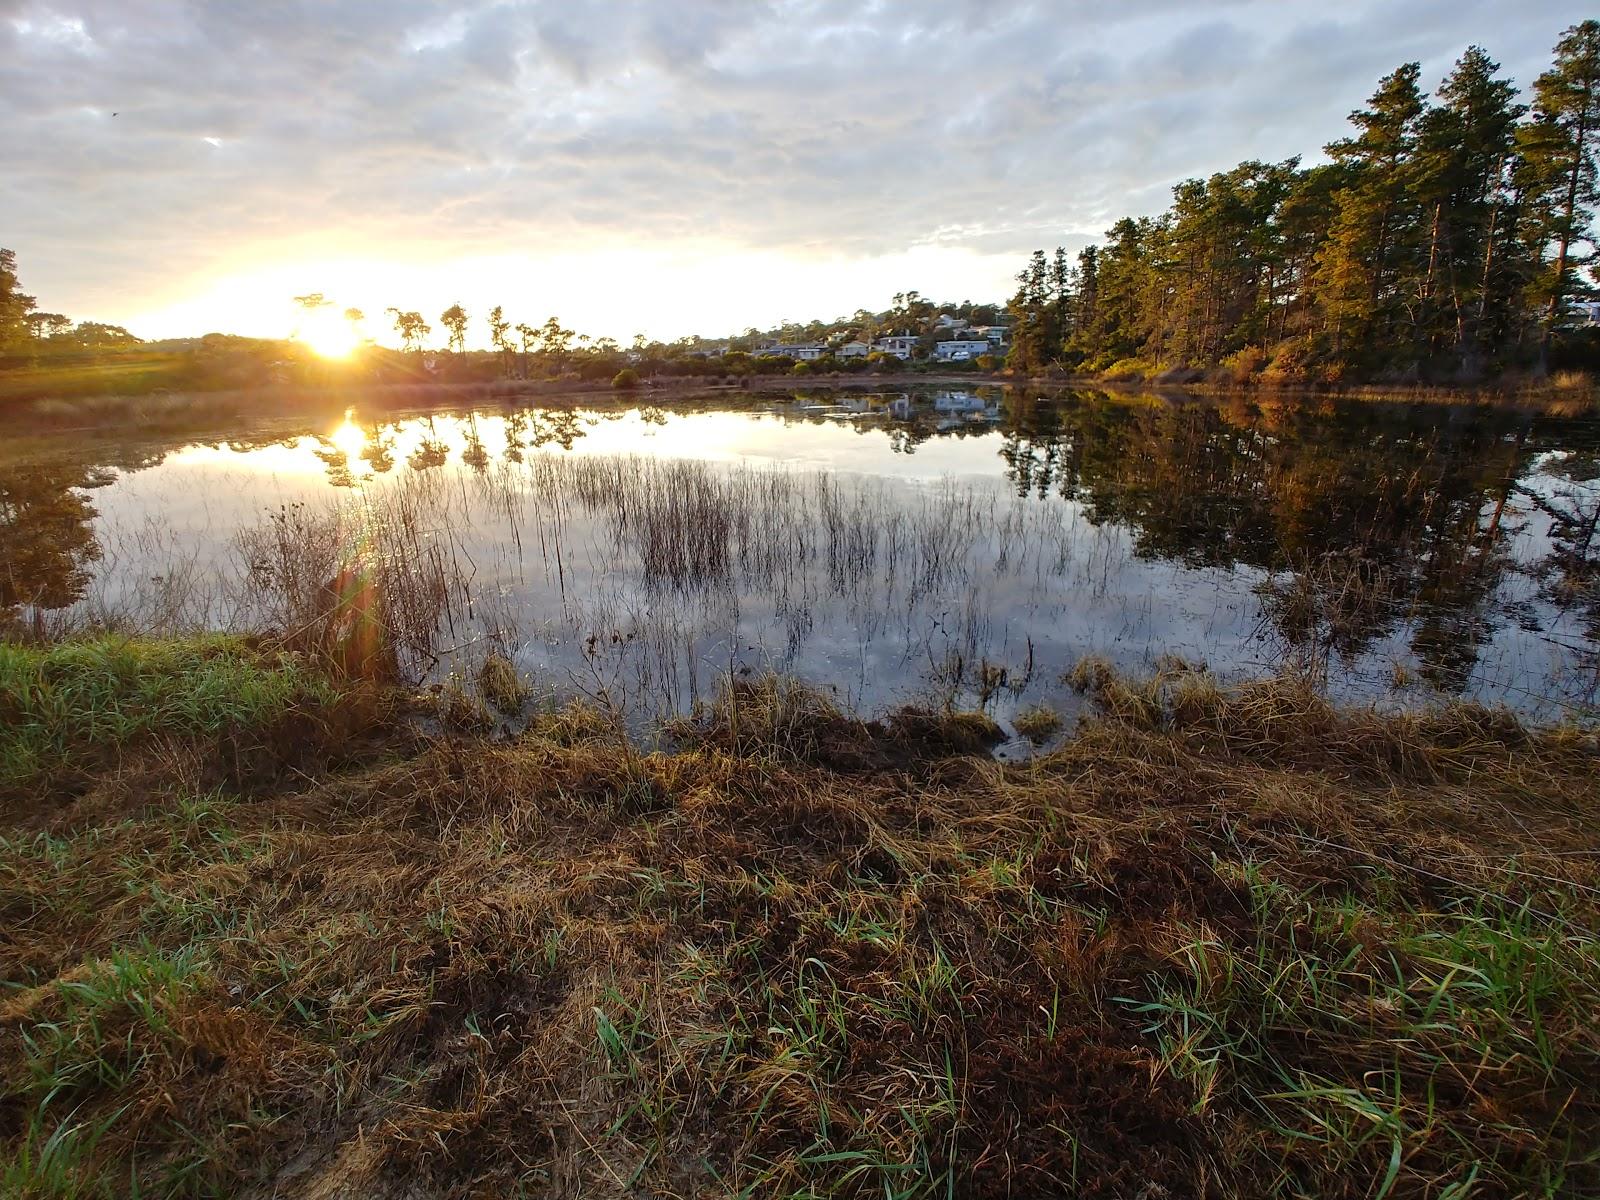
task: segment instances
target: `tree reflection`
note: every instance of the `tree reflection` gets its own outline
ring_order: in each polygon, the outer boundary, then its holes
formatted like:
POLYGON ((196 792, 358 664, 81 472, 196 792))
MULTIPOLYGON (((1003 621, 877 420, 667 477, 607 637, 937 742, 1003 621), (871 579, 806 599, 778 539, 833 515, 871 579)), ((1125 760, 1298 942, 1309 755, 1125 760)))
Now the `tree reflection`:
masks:
POLYGON ((91 579, 90 568, 102 555, 91 524, 98 513, 83 490, 106 483, 105 477, 77 464, 42 463, 0 466, 0 616, 14 621, 25 608, 38 612, 70 606, 82 596, 91 579))
MULTIPOLYGON (((1404 621, 1412 621, 1411 647, 1431 684, 1453 690, 1463 686, 1501 615, 1492 611, 1493 597, 1513 563, 1507 545, 1518 529, 1506 514, 1515 483, 1549 443, 1534 434, 1531 418, 1484 409, 1458 410, 1364 403, 1218 404, 1075 393, 1046 402, 1020 392, 1007 405, 1000 455, 1019 496, 1056 494, 1082 504, 1089 521, 1129 527, 1139 554, 1200 567, 1252 567, 1268 576, 1260 591, 1272 633, 1292 651, 1352 656, 1370 648, 1404 621)), ((1586 561, 1594 540, 1593 509, 1578 504, 1551 517, 1571 561, 1586 561)))

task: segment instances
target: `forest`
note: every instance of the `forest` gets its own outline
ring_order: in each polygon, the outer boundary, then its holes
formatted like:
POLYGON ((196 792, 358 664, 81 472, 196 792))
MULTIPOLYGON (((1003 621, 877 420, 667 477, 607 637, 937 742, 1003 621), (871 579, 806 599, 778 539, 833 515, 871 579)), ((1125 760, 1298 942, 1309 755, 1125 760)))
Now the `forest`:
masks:
POLYGON ((1581 303, 1594 294, 1593 207, 1598 197, 1595 151, 1600 121, 1600 22, 1589 20, 1566 30, 1526 98, 1482 47, 1469 47, 1429 98, 1422 90, 1420 64, 1406 63, 1381 80, 1364 108, 1350 114, 1352 133, 1323 147, 1327 161, 1244 162, 1226 171, 1176 184, 1171 206, 1157 217, 1123 218, 1072 260, 1065 249, 1034 251, 1009 305, 1015 334, 1008 366, 1028 373, 1053 369, 1190 382, 1204 373, 1221 381, 1474 383, 1510 374, 1592 364, 1597 352, 1581 303))

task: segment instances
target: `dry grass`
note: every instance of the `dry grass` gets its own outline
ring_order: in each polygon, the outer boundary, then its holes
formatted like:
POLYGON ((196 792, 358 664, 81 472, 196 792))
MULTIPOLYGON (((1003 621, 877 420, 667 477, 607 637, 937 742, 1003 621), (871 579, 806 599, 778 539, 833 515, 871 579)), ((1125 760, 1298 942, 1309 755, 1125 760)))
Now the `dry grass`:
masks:
POLYGON ((1077 678, 1106 710, 1050 755, 1008 767, 978 752, 991 727, 928 712, 868 724, 787 683, 741 683, 678 727, 677 754, 625 750, 608 716, 585 708, 547 716, 510 744, 452 732, 421 742, 374 712, 365 754, 298 772, 229 777, 214 737, 146 732, 87 785, 0 808, 0 1194, 43 1195, 451 1196, 488 1195, 1168 1196, 1581 1195, 1600 1189, 1600 870, 1593 733, 1527 730, 1500 714, 1467 708, 1396 720, 1336 709, 1293 682, 1227 690, 1189 670, 1131 682, 1088 663, 1077 678))

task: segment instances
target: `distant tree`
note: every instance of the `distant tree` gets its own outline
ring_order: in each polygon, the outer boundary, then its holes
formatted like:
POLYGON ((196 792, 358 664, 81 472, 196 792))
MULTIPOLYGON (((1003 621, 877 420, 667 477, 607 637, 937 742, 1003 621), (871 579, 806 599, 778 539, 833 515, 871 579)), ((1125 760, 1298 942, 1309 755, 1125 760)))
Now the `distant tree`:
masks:
POLYGON ((392 318, 395 330, 401 339, 403 351, 420 351, 425 340, 431 332, 431 327, 418 311, 411 310, 406 312, 390 306, 386 311, 392 318))
POLYGON ((18 349, 27 343, 30 333, 28 318, 35 308, 35 298, 20 291, 14 251, 0 247, 0 352, 18 349))
POLYGON ((452 353, 459 354, 464 351, 466 330, 469 319, 468 312, 458 303, 454 303, 441 314, 440 320, 447 333, 449 347, 452 353))
POLYGON ((521 357, 520 368, 520 376, 525 379, 529 377, 529 357, 538 341, 539 331, 526 323, 520 323, 515 327, 519 337, 519 344, 521 357))
POLYGON ((63 314, 49 313, 36 310, 27 314, 25 319, 31 335, 35 339, 58 336, 72 325, 71 319, 63 314))
POLYGON ((140 344, 141 340, 122 326, 95 322, 80 322, 72 330, 70 336, 88 350, 121 349, 140 344))
POLYGON ((515 349, 509 337, 511 324, 504 316, 502 306, 496 305, 488 315, 491 345, 500 355, 502 376, 509 379, 512 375, 515 349))
POLYGON ((551 316, 538 331, 541 352, 554 359, 558 359, 565 355, 575 335, 573 331, 562 327, 556 317, 551 316))

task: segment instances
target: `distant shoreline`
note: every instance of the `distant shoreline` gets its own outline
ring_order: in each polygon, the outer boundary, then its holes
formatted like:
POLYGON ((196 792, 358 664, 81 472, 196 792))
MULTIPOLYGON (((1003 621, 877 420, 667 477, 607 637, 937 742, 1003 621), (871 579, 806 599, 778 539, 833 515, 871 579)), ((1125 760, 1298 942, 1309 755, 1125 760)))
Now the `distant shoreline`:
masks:
POLYGON ((1538 409, 1559 417, 1581 417, 1597 412, 1596 393, 1592 387, 1562 388, 1553 385, 1465 389, 1418 385, 1347 385, 1338 387, 1303 385, 1231 386, 1208 382, 1179 383, 1100 379, 1090 376, 1015 376, 996 373, 913 372, 882 375, 751 376, 747 377, 682 376, 642 381, 638 387, 617 390, 608 381, 571 379, 481 382, 340 383, 323 386, 272 384, 250 388, 32 398, 13 403, 11 418, 28 422, 28 432, 66 432, 131 424, 146 428, 241 415, 254 417, 357 406, 398 412, 459 403, 558 402, 600 398, 644 404, 695 397, 748 394, 763 395, 812 391, 851 393, 893 391, 925 387, 983 387, 1100 390, 1112 395, 1147 395, 1172 400, 1235 397, 1269 401, 1358 400, 1538 409))

